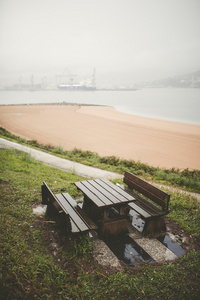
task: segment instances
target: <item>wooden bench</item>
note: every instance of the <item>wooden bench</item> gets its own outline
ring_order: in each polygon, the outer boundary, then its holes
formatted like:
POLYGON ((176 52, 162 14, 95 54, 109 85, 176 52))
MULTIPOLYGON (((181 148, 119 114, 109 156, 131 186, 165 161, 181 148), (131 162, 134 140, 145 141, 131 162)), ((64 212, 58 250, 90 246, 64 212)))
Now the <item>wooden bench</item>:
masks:
POLYGON ((163 216, 169 213, 169 205, 170 195, 140 178, 129 172, 125 171, 123 182, 129 187, 124 189, 130 194, 134 196, 136 200, 128 204, 129 209, 133 209, 137 213, 138 213, 145 222, 143 233, 147 234, 160 231, 165 231, 166 229, 165 221, 163 216), (139 192, 140 194, 136 193, 135 191, 139 192))
POLYGON ((54 211, 54 216, 58 222, 62 229, 66 230, 71 233, 75 233, 86 232, 92 230, 96 230, 97 226, 94 222, 87 217, 87 216, 77 204, 75 200, 67 193, 55 194, 55 196, 48 186, 45 181, 41 187, 42 191, 42 204, 46 204, 50 209, 54 211))

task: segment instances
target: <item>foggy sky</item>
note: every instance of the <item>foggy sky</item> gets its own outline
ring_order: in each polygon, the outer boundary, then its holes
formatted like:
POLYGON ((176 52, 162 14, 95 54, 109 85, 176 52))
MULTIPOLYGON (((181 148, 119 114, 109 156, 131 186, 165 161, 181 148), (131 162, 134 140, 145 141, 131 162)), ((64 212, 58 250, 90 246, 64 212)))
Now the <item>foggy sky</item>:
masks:
POLYGON ((56 74, 61 73, 66 69, 75 74, 91 74, 95 67, 100 82, 134 82, 157 79, 191 72, 200 69, 200 0, 63 0, 0 0, 0 77, 18 76, 25 74, 56 74))

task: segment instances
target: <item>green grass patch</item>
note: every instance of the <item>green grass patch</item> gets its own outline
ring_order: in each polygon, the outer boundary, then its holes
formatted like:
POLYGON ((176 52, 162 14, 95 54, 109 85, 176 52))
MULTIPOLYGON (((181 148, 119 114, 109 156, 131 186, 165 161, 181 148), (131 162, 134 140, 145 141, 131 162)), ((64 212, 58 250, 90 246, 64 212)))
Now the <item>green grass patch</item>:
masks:
POLYGON ((200 193, 200 170, 188 170, 190 169, 181 170, 173 168, 169 169, 163 169, 150 166, 139 161, 129 160, 120 159, 114 156, 101 157, 96 153, 89 151, 84 151, 75 148, 71 151, 64 151, 61 145, 54 147, 50 145, 46 145, 40 144, 35 140, 26 140, 16 136, 12 134, 5 129, 0 126, 0 136, 4 138, 34 147, 70 160, 78 162, 87 165, 123 174, 126 170, 137 175, 142 177, 147 180, 153 180, 159 182, 176 186, 185 189, 196 192, 200 193))
POLYGON ((194 238, 200 239, 200 207, 199 202, 197 202, 196 198, 195 198, 191 196, 178 193, 170 193, 171 195, 169 204, 170 212, 168 216, 168 218, 172 220, 180 226, 180 228, 189 234, 194 238))
MULTIPOLYGON (((41 202, 41 185, 44 179, 54 192, 60 192, 65 190, 74 196, 78 197, 79 193, 73 183, 83 179, 76 175, 55 169, 34 160, 28 154, 14 150, 6 150, 0 149, 0 155, 1 159, 0 164, 1 175, 0 180, 0 214, 1 218, 0 227, 1 236, 0 251, 0 283, 1 299, 113 299, 197 299, 200 295, 199 291, 200 281, 199 267, 200 263, 200 251, 190 252, 175 263, 166 263, 162 265, 146 265, 136 272, 129 268, 125 272, 111 271, 103 267, 97 266, 91 255, 92 249, 92 243, 88 236, 82 236, 74 240, 70 247, 66 249, 63 236, 57 236, 60 243, 58 253, 55 257, 49 247, 54 241, 59 232, 56 225, 46 222, 45 217, 41 218, 32 214, 32 206, 41 202)), ((195 199, 174 193, 171 198, 169 218, 173 219, 182 229, 190 234, 199 242, 199 234, 200 223, 199 206, 195 199)))

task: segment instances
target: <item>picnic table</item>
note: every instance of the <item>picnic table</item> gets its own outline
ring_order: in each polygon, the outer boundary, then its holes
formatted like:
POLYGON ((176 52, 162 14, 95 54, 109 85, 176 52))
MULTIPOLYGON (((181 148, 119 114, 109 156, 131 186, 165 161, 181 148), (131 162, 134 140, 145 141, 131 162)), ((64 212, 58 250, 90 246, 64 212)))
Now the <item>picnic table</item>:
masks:
POLYGON ((83 206, 82 208, 89 218, 90 218, 97 224, 102 235, 119 234, 117 233, 127 232, 127 227, 126 208, 128 203, 132 202, 136 200, 134 196, 129 194, 125 191, 113 183, 106 179, 93 179, 95 180, 90 180, 78 182, 74 183, 77 188, 83 192, 84 196, 83 206))
POLYGON ((80 207, 75 200, 68 193, 54 194, 44 180, 42 187, 42 204, 46 204, 51 212, 55 212, 55 216, 64 229, 65 227, 69 233, 79 233, 96 230, 103 235, 112 235, 128 231, 127 225, 127 221, 132 222, 131 217, 136 214, 137 218, 139 217, 144 221, 143 234, 149 234, 166 230, 166 226, 164 216, 169 213, 169 205, 170 195, 133 174, 126 171, 124 175, 124 182, 128 187, 123 185, 118 186, 106 179, 98 179, 76 182, 74 184, 84 195, 83 207, 80 207))

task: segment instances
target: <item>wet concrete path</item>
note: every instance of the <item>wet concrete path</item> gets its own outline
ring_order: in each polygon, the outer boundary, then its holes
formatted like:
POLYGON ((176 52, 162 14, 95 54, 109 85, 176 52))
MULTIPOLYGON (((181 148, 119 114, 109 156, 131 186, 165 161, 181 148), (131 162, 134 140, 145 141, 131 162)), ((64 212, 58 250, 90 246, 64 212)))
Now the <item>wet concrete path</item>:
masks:
MULTIPOLYGON (((77 175, 89 178, 104 178, 111 179, 123 178, 123 175, 115 173, 116 172, 111 172, 88 166, 75 162, 66 159, 60 158, 51 154, 23 145, 0 138, 0 148, 12 148, 29 153, 32 157, 39 161, 47 164, 53 167, 69 172, 77 174, 77 175)), ((169 191, 178 192, 183 194, 190 195, 194 197, 200 202, 200 194, 190 192, 169 186, 161 184, 153 183, 160 188, 168 189, 169 191)))
POLYGON ((30 147, 13 142, 7 140, 2 138, 0 138, 0 148, 12 148, 29 153, 32 157, 38 161, 42 162, 56 168, 69 172, 74 173, 80 176, 90 178, 103 178, 112 179, 121 178, 124 176, 119 174, 112 172, 95 168, 90 166, 88 166, 75 162, 62 158, 56 156, 45 152, 40 150, 34 149, 30 147))

